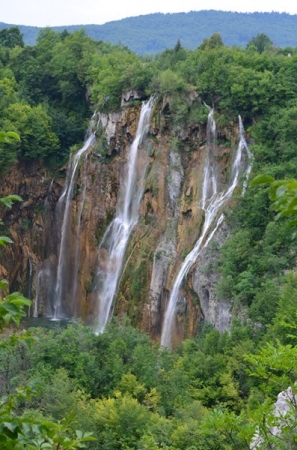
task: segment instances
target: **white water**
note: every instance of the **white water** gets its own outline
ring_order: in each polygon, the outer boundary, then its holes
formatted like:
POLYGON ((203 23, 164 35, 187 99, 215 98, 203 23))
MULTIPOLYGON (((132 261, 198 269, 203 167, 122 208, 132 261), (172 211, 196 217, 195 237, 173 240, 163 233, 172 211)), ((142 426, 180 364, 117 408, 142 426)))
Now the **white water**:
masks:
POLYGON ((48 191, 44 204, 45 207, 48 207, 49 205, 49 196, 52 191, 53 184, 54 180, 54 177, 51 181, 48 191))
POLYGON ((41 284, 42 272, 42 270, 39 270, 37 277, 36 291, 36 295, 34 305, 33 316, 34 318, 38 317, 38 312, 39 296, 41 284))
POLYGON ((50 278, 50 274, 51 272, 49 268, 45 267, 39 269, 37 276, 36 287, 36 294, 34 304, 33 317, 36 318, 38 317, 38 309, 40 298, 43 296, 45 290, 47 293, 50 278))
MULTIPOLYGON (((27 297, 29 299, 31 299, 32 285, 33 267, 33 265, 31 260, 29 257, 28 261, 29 267, 28 288, 28 292, 27 297)), ((28 317, 32 316, 31 315, 31 306, 29 306, 28 309, 28 317)))
POLYGON ((54 313, 51 320, 58 320, 64 316, 62 303, 65 295, 65 285, 64 281, 67 268, 67 257, 69 250, 67 242, 67 236, 69 232, 71 205, 76 171, 81 157, 95 141, 95 134, 91 133, 87 138, 82 148, 77 152, 72 160, 70 160, 67 172, 67 177, 64 189, 57 205, 58 210, 62 210, 64 205, 64 210, 62 222, 60 244, 58 259, 54 301, 54 313))
MULTIPOLYGON (((73 283, 71 287, 71 297, 73 300, 74 307, 73 309, 74 315, 77 315, 78 297, 78 276, 80 265, 80 236, 82 217, 86 196, 87 180, 86 167, 84 163, 83 186, 82 197, 79 210, 78 212, 77 225, 75 241, 74 263, 73 274, 73 283)), ((88 155, 85 155, 85 162, 86 160, 88 155)), ((98 121, 99 124, 100 117, 98 121)))
MULTIPOLYGON (((230 186, 226 191, 217 192, 217 183, 212 180, 215 175, 214 167, 211 167, 209 155, 206 155, 204 164, 201 206, 205 213, 205 218, 201 234, 193 249, 186 257, 181 267, 173 286, 164 318, 161 340, 161 346, 171 349, 172 345, 172 335, 175 318, 176 307, 179 296, 179 291, 183 280, 192 266, 196 261, 202 249, 206 248, 218 228, 222 222, 224 217, 223 214, 219 214, 221 209, 228 201, 231 197, 238 181, 242 159, 242 153, 245 148, 249 157, 249 151, 245 139, 241 119, 239 116, 239 142, 232 167, 230 186)), ((208 130, 212 130, 216 130, 213 125, 213 110, 211 110, 208 117, 208 130)), ((213 145, 207 145, 208 154, 213 145)), ((246 173, 251 170, 249 163, 246 173)), ((209 139, 210 135, 208 131, 209 139)))
POLYGON ((213 195, 217 193, 217 183, 215 169, 215 165, 210 163, 210 157, 214 152, 216 144, 216 124, 213 116, 214 110, 210 108, 206 105, 210 111, 208 115, 207 132, 207 153, 205 157, 204 168, 203 180, 202 191, 201 208, 205 211, 207 200, 213 195))
POLYGON ((245 178, 243 184, 242 195, 243 197, 246 191, 249 179, 250 174, 252 169, 253 161, 254 160, 253 155, 249 149, 249 148, 246 142, 244 128, 243 126, 241 117, 239 115, 239 134, 240 144, 242 147, 242 149, 245 149, 247 153, 248 163, 247 170, 246 168, 245 174, 245 178))
POLYGON ((122 269, 125 252, 131 232, 138 221, 139 211, 139 207, 143 192, 143 181, 145 172, 145 168, 139 180, 137 180, 137 159, 138 151, 143 139, 149 128, 152 109, 154 102, 152 98, 147 103, 143 103, 135 138, 130 149, 128 158, 126 179, 121 184, 120 197, 124 200, 118 204, 116 215, 106 231, 99 246, 99 253, 101 256, 100 266, 98 270, 97 277, 98 281, 95 289, 98 300, 98 320, 95 332, 98 334, 104 331, 106 324, 110 319, 112 314, 114 299, 122 269))

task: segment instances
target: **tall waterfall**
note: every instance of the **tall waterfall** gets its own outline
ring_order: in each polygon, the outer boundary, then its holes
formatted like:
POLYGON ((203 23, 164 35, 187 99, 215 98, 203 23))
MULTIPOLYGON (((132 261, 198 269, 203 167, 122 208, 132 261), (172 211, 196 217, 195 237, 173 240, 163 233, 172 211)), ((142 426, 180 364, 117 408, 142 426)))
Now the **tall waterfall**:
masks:
MULTIPOLYGON (((88 136, 82 148, 75 154, 74 158, 69 161, 65 186, 57 205, 57 211, 61 213, 62 219, 60 242, 58 257, 56 280, 52 319, 57 320, 65 315, 65 311, 63 307, 63 301, 66 297, 66 292, 68 288, 66 281, 67 277, 69 254, 68 236, 70 231, 71 203, 73 195, 75 176, 79 161, 81 157, 95 141, 95 134, 89 131, 88 136)), ((78 273, 73 273, 72 276, 76 277, 78 273)))
POLYGON ((212 195, 217 193, 217 183, 215 167, 214 163, 211 164, 211 158, 214 154, 216 143, 216 123, 214 119, 214 109, 210 108, 206 105, 209 110, 207 126, 207 146, 208 150, 205 158, 203 178, 201 206, 204 210, 206 206, 206 202, 212 195))
MULTIPOLYGON (((172 346, 172 335, 175 317, 176 307, 179 296, 179 291, 183 280, 192 266, 196 261, 202 249, 206 248, 223 220, 223 214, 220 212, 222 208, 230 199, 237 184, 240 172, 244 148, 250 158, 250 154, 244 136, 242 121, 239 115, 239 143, 235 154, 231 172, 231 177, 228 189, 217 193, 217 187, 215 167, 210 163, 212 144, 215 132, 215 128, 213 114, 213 110, 210 110, 208 117, 208 127, 207 134, 208 138, 207 153, 205 158, 203 174, 202 195, 200 206, 204 211, 205 217, 200 236, 194 247, 184 260, 173 286, 164 318, 161 340, 161 346, 171 348, 172 346)), ((251 169, 251 163, 249 163, 245 174, 248 175, 251 169)))
MULTIPOLYGON (((78 275, 80 267, 80 258, 81 244, 80 246, 81 238, 80 234, 81 232, 82 216, 86 198, 87 182, 86 164, 83 164, 83 173, 82 177, 83 179, 82 198, 80 204, 79 211, 78 209, 77 225, 75 241, 74 252, 73 276, 73 280, 70 293, 72 301, 73 301, 74 305, 73 311, 74 315, 77 315, 78 305, 78 275)), ((86 160, 87 156, 86 154, 83 160, 86 160)))
POLYGON ((135 138, 130 148, 126 170, 125 180, 121 183, 120 194, 119 198, 123 201, 118 202, 116 215, 106 231, 99 246, 99 256, 101 255, 97 277, 97 284, 95 290, 98 300, 98 320, 96 328, 97 335, 103 331, 112 314, 114 301, 122 269, 125 252, 131 232, 138 221, 140 203, 143 193, 143 184, 145 171, 145 167, 137 180, 137 160, 138 150, 146 133, 148 132, 153 104, 153 97, 147 103, 143 103, 135 138))

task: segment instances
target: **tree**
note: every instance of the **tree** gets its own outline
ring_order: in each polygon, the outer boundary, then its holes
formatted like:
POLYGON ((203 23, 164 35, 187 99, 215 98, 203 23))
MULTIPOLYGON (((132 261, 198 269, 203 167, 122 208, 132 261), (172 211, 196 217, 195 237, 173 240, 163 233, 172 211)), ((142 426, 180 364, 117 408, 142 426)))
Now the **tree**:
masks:
POLYGON ((219 48, 224 46, 224 44, 220 34, 219 33, 215 33, 208 39, 204 39, 204 40, 200 46, 199 48, 202 50, 209 50, 219 48))
POLYGON ((99 434, 99 440, 102 448, 114 448, 118 449, 137 448, 137 444, 144 432, 147 431, 154 418, 153 414, 149 412, 147 408, 139 403, 136 399, 127 394, 122 395, 118 392, 116 398, 111 398, 94 401, 94 417, 99 434))
POLYGON ((48 158, 50 154, 55 154, 59 148, 59 142, 57 136, 52 130, 52 120, 48 114, 44 106, 40 105, 32 107, 21 102, 17 102, 9 105, 6 111, 6 117, 4 124, 6 129, 13 129, 22 136, 22 138, 18 146, 19 147, 18 151, 19 155, 26 159, 38 158, 43 159, 48 158))
POLYGON ((0 33, 0 46, 9 47, 7 48, 12 48, 16 46, 24 47, 23 35, 21 33, 18 27, 15 26, 10 28, 1 30, 0 33))
POLYGON ((266 50, 272 49, 273 47, 273 43, 269 37, 265 34, 263 33, 259 33, 249 41, 247 45, 247 49, 251 48, 249 47, 254 47, 258 53, 262 53, 266 50))
POLYGON ((269 184, 269 197, 272 203, 272 208, 278 213, 276 216, 276 220, 285 217, 289 217, 289 226, 297 226, 297 180, 291 179, 275 180, 272 176, 264 175, 259 175, 253 179, 252 184, 254 186, 269 184))

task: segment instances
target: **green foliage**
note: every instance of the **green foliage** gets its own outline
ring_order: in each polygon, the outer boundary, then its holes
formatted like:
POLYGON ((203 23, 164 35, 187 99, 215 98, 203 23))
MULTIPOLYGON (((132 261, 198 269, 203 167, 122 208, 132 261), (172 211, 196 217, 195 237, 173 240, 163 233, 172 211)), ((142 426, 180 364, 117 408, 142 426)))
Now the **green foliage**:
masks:
POLYGON ((297 278, 294 271, 290 271, 284 278, 284 282, 279 293, 276 313, 269 328, 267 335, 267 339, 273 340, 277 338, 284 344, 290 343, 296 345, 296 313, 297 307, 296 303, 297 299, 297 278))
POLYGON ((10 132, 4 133, 6 132, 2 131, 0 133, 0 142, 9 143, 11 143, 17 140, 19 141, 20 139, 18 134, 14 132, 10 132))
POLYGON ((19 27, 10 27, 12 28, 4 29, 0 30, 0 46, 2 46, 10 48, 17 46, 23 47, 24 45, 23 36, 20 31, 19 27))
MULTIPOLYGON (((52 436, 66 448, 66 442, 62 440, 68 435, 70 448, 80 448, 73 437, 76 427, 91 430, 98 442, 86 441, 87 448, 94 449, 101 447, 113 449, 120 448, 165 448, 188 449, 194 447, 205 449, 223 448, 228 449, 248 448, 257 428, 266 443, 274 439, 268 428, 276 421, 271 411, 278 392, 293 382, 296 377, 296 349, 292 344, 270 343, 257 345, 253 330, 246 326, 234 324, 229 333, 220 333, 205 323, 196 339, 185 341, 178 350, 170 353, 155 349, 146 336, 132 328, 127 321, 114 321, 101 336, 95 336, 90 329, 76 323, 66 328, 49 331, 39 329, 34 332, 38 337, 24 353, 19 344, 10 359, 15 384, 33 379, 44 388, 40 391, 29 390, 15 406, 17 413, 16 417, 28 424, 25 437, 30 445, 36 445, 36 439, 42 439, 44 443, 51 442, 52 436), (61 420, 71 410, 71 418, 61 420), (14 363, 21 360, 20 354, 23 361, 22 365, 14 363), (35 427, 30 425, 34 418, 35 427), (95 381, 97 388, 91 386, 95 381)), ((292 426, 293 415, 290 420, 290 428, 284 430, 283 438, 287 445, 295 436, 292 426)), ((7 385, 9 398, 13 385, 7 385)), ((80 432, 76 438, 84 436, 80 432)))
POLYGON ((270 176, 260 175, 254 178, 253 183, 254 186, 265 184, 269 184, 269 197, 272 203, 273 208, 277 213, 276 220, 284 217, 288 217, 291 219, 288 223, 289 226, 296 226, 297 222, 296 216, 297 214, 297 181, 292 179, 286 180, 275 180, 270 176))
MULTIPOLYGON (((8 325, 12 321, 18 325, 19 325, 21 317, 25 316, 26 314, 23 308, 19 307, 28 306, 31 304, 31 301, 25 298, 19 293, 13 293, 6 296, 4 300, 0 297, 0 331, 4 330, 3 329, 3 325, 8 325)), ((1 289, 6 288, 6 287, 2 280, 1 285, 1 289)))
POLYGON ((143 433, 147 431, 154 418, 149 412, 146 407, 138 403, 137 400, 127 395, 120 395, 116 398, 110 398, 101 400, 94 402, 94 417, 99 436, 99 443, 106 448, 136 448, 138 442, 143 433))
POLYGON ((275 395, 286 388, 293 383, 296 378, 296 368, 297 348, 289 344, 287 345, 282 345, 278 340, 275 344, 267 343, 265 347, 262 347, 257 355, 249 355, 245 357, 251 366, 249 370, 249 374, 261 381, 261 383, 257 385, 267 393, 269 386, 273 391, 273 395, 275 395))
MULTIPOLYGON (((218 32, 227 46, 241 46, 245 47, 250 39, 261 31, 270 37, 272 41, 283 47, 296 45, 294 30, 296 23, 295 15, 275 12, 269 13, 248 13, 228 12, 209 10, 191 11, 187 13, 172 13, 168 14, 158 13, 126 18, 119 21, 114 21, 101 25, 75 25, 66 27, 66 32, 71 33, 83 29, 90 38, 97 40, 104 40, 115 44, 121 42, 135 52, 142 55, 146 54, 150 55, 162 52, 167 48, 173 48, 180 36, 184 48, 194 50, 206 37, 218 32)), ((36 38, 40 29, 36 27, 20 26, 26 44, 33 46, 36 42, 36 38)), ((54 30, 63 36, 65 32, 65 27, 54 27, 54 30)), ((1 23, 0 27, 8 26, 1 23)))
POLYGON ((3 447, 8 450, 12 450, 16 449, 23 450, 48 449, 56 450, 61 449, 67 449, 71 450, 85 448, 85 443, 95 439, 88 433, 84 433, 80 431, 76 431, 75 435, 70 437, 67 435, 70 428, 69 423, 69 419, 64 419, 59 423, 55 423, 45 419, 36 419, 35 414, 30 413, 19 416, 13 412, 17 407, 17 402, 29 398, 33 391, 28 388, 18 389, 16 394, 1 399, 0 420, 0 442, 3 447))
POLYGON ((263 52, 272 48, 273 44, 269 37, 263 33, 258 33, 257 36, 253 37, 248 43, 247 45, 247 49, 251 49, 251 47, 254 47, 259 54, 263 53, 263 52))
POLYGON ((19 146, 18 152, 24 159, 37 158, 48 158, 52 154, 56 152, 59 146, 58 138, 52 131, 52 125, 51 120, 42 104, 34 107, 20 103, 10 104, 6 111, 6 120, 3 122, 6 128, 14 129, 22 137, 19 146))
POLYGON ((219 33, 215 33, 208 39, 204 39, 204 40, 200 46, 199 48, 202 50, 210 50, 221 47, 224 45, 221 37, 219 33))
MULTIPOLYGON (((7 153, 1 147, 1 143, 8 144, 10 144, 20 140, 20 138, 18 134, 14 132, 10 131, 6 132, 2 131, 0 131, 0 170, 7 165, 11 164, 10 163, 15 161, 13 154, 10 153, 8 157, 7 153), (1 166, 1 162, 2 160, 2 164, 1 166)), ((12 206, 12 202, 21 200, 21 198, 17 196, 11 195, 0 199, 0 204, 2 204, 10 208, 12 206)), ((1 246, 1 242, 0 240, 0 244, 1 246)))
POLYGON ((113 110, 119 108, 121 99, 121 95, 124 90, 128 90, 132 87, 137 89, 146 87, 147 77, 150 78, 150 74, 146 70, 146 66, 141 67, 140 59, 125 47, 115 46, 108 49, 99 49, 91 55, 91 62, 89 72, 89 76, 93 80, 92 95, 92 101, 102 109, 113 110), (133 86, 131 82, 137 82, 133 86))

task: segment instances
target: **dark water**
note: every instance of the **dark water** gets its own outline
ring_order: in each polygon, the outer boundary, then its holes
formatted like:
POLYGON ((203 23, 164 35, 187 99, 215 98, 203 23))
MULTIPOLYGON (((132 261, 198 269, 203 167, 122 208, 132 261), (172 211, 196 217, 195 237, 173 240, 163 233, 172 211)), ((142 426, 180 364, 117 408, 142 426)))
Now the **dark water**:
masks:
POLYGON ((52 320, 51 318, 47 317, 39 317, 35 318, 31 317, 26 317, 22 319, 21 324, 20 326, 24 327, 26 329, 34 327, 34 328, 38 327, 42 327, 47 329, 60 328, 64 328, 66 327, 73 322, 71 318, 67 319, 67 318, 59 320, 52 320))

